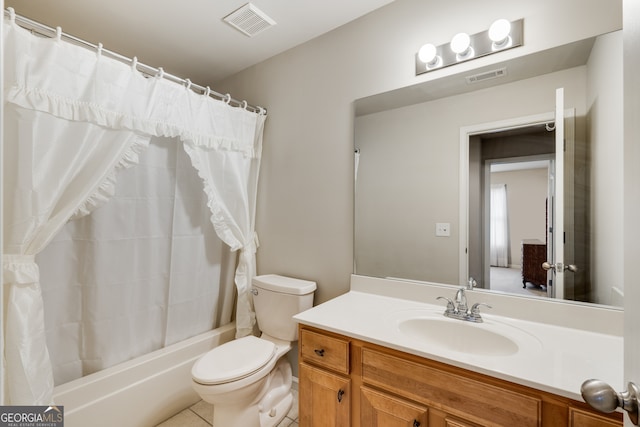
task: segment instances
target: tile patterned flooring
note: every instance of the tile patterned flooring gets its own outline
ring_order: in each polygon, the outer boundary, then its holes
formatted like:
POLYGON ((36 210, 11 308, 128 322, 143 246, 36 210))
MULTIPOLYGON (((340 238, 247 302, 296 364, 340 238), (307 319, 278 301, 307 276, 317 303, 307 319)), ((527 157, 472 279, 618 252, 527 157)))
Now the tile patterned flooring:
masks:
MULTIPOLYGON (((207 402, 199 401, 199 402, 173 416, 160 424, 155 427, 212 427, 213 413, 213 406, 207 402)), ((294 383, 292 392, 294 399, 292 407, 286 417, 279 423, 277 427, 298 427, 298 398, 297 383, 294 383)))

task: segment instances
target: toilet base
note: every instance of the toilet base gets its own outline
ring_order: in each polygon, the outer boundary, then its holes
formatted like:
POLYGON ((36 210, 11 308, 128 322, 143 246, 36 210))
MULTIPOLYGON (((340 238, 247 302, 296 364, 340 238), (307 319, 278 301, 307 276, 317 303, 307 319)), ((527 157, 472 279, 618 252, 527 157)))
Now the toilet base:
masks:
POLYGON ((286 358, 281 358, 267 378, 258 394, 259 400, 247 405, 214 404, 213 427, 274 427, 281 422, 292 407, 293 397, 291 392, 292 378, 291 366, 286 358))
POLYGON ((274 416, 270 416, 270 413, 264 412, 260 414, 260 427, 274 427, 278 425, 285 417, 287 413, 291 410, 293 402, 293 397, 290 391, 279 403, 275 405, 274 410, 274 416))

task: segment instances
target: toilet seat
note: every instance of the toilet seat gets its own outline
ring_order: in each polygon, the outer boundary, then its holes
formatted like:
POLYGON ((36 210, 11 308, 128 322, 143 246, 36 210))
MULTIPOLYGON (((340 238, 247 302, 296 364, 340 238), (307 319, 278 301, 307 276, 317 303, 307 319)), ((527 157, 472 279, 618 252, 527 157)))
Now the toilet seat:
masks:
POLYGON ((204 385, 212 385, 228 383, 250 376, 268 364, 275 355, 277 346, 272 342, 252 336, 247 336, 224 344, 211 350, 196 362, 192 369, 192 377, 194 381, 204 385))

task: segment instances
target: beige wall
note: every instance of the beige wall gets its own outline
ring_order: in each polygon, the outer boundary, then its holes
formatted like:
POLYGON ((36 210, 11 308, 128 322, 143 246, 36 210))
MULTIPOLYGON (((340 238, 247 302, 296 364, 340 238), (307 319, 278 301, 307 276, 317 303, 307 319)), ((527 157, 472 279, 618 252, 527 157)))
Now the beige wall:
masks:
POLYGON ((513 171, 491 173, 491 184, 506 184, 509 225, 510 249, 510 264, 515 267, 519 267, 521 263, 521 241, 525 239, 537 239, 545 243, 546 202, 548 187, 548 169, 529 169, 513 171))
POLYGON ((619 28, 621 24, 621 3, 609 0, 533 0, 516 2, 508 0, 465 0, 433 3, 422 0, 397 0, 391 4, 358 20, 246 70, 216 85, 216 90, 229 92, 252 103, 267 107, 270 113, 265 128, 264 149, 258 203, 257 227, 261 245, 258 251, 258 272, 286 274, 318 281, 317 303, 348 291, 352 266, 353 230, 353 129, 352 103, 355 99, 437 78, 448 73, 461 71, 541 50, 619 28), (458 31, 476 32, 484 30, 498 17, 525 19, 525 46, 418 77, 414 73, 414 54, 425 41, 444 43, 458 31))

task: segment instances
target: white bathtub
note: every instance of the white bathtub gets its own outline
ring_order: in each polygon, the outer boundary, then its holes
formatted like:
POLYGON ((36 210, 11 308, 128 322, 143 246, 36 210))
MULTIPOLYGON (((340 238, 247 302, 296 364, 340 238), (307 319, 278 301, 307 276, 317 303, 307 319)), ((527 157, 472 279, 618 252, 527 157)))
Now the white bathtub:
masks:
POLYGON ((235 323, 227 325, 132 360, 59 386, 54 389, 54 400, 56 404, 64 406, 64 416, 65 427, 93 427, 108 426, 137 427, 154 426, 199 400, 198 396, 191 388, 191 368, 196 359, 208 350, 233 339, 235 335, 235 323))

